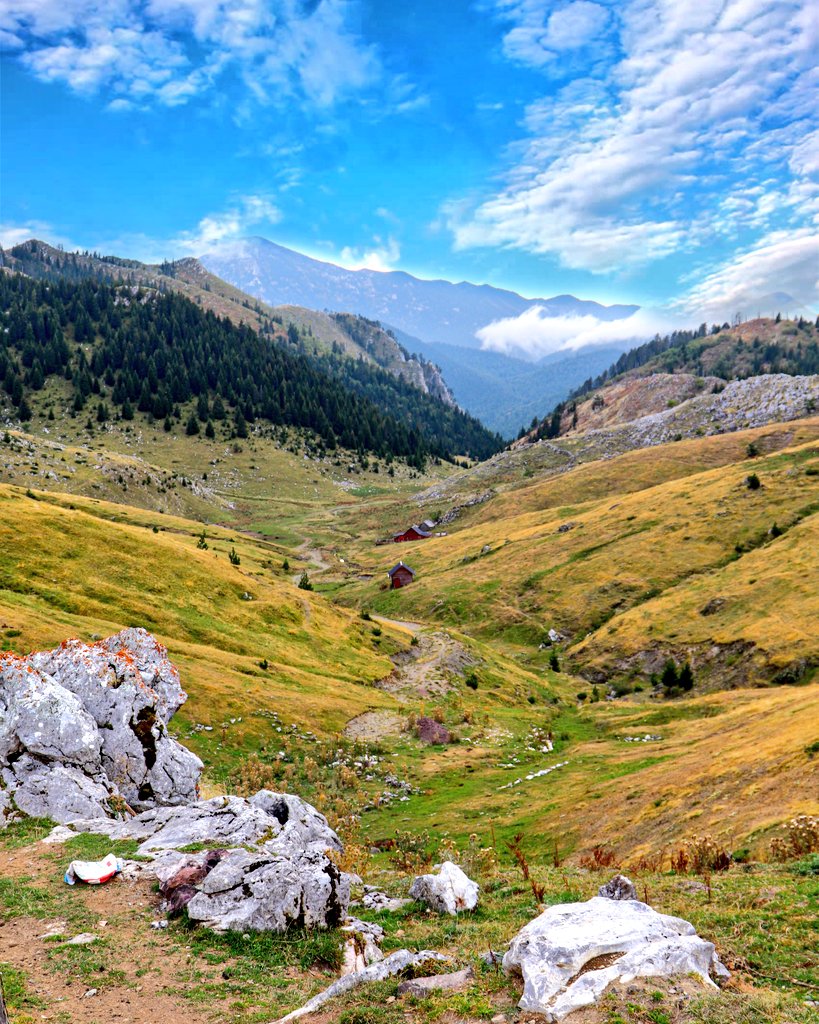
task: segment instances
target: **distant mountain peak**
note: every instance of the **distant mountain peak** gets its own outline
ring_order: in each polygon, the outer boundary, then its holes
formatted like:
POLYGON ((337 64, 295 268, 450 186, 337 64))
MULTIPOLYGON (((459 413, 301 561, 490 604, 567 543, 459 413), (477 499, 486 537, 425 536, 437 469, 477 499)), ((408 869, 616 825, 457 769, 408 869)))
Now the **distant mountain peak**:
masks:
POLYGON ((354 313, 395 326, 425 342, 480 348, 475 332, 495 320, 517 316, 533 306, 541 306, 557 315, 592 315, 601 320, 621 319, 635 313, 638 306, 609 306, 563 294, 549 298, 526 298, 514 292, 485 284, 420 279, 404 271, 348 270, 330 262, 312 257, 257 236, 225 244, 200 258, 206 269, 273 306, 289 304, 354 313))

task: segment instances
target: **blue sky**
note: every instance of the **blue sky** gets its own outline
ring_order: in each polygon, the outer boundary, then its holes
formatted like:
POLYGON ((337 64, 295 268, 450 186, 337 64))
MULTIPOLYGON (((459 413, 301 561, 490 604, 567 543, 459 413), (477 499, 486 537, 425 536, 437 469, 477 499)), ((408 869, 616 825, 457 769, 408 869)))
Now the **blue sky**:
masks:
MULTIPOLYGON (((784 291, 807 310, 819 310, 819 9, 813 0, 568 0, 422 0, 8 0, 2 7, 2 176, 0 240, 6 245, 35 234, 56 243, 148 259, 196 255, 241 235, 258 234, 332 262, 501 285, 535 297, 567 292, 605 302, 637 302, 648 309, 639 328, 751 314, 776 302, 765 297, 784 291)), ((560 330, 541 328, 531 319, 488 345, 553 348, 560 330)))

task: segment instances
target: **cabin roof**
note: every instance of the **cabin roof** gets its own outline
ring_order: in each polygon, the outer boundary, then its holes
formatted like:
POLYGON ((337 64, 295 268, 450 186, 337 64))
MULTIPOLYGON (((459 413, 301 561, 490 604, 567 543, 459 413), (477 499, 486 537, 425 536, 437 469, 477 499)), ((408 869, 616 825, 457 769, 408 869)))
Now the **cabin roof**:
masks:
POLYGON ((392 536, 402 536, 410 531, 414 531, 423 537, 428 537, 432 535, 429 530, 425 529, 423 525, 413 524, 412 525, 403 530, 396 533, 392 536))
POLYGON ((388 574, 391 578, 400 568, 406 569, 412 576, 416 575, 415 571, 410 567, 401 561, 399 561, 393 568, 388 571, 388 574))

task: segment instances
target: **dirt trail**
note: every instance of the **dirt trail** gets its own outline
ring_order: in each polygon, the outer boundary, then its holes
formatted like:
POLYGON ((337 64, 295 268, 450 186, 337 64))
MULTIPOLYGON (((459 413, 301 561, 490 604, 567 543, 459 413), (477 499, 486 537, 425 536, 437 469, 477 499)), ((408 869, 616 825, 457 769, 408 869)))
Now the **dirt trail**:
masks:
MULTIPOLYGON (((417 643, 393 657, 394 671, 376 685, 401 699, 437 697, 454 688, 456 678, 462 678, 471 667, 479 664, 479 660, 461 643, 445 632, 421 633, 413 630, 417 643)), ((419 624, 405 623, 403 628, 410 628, 419 624)), ((382 620, 398 625, 392 620, 382 620)))
POLYGON ((411 621, 393 619, 374 613, 370 613, 373 620, 386 625, 406 630, 414 634, 418 633, 425 628, 425 624, 411 621))
MULTIPOLYGON (((73 1024, 180 1024, 211 1024, 215 1019, 228 1020, 228 1004, 214 997, 207 1013, 175 992, 191 979, 192 967, 188 954, 177 946, 165 930, 151 930, 151 921, 161 916, 155 909, 156 896, 152 889, 152 876, 147 874, 129 882, 119 876, 103 886, 78 886, 66 891, 71 902, 81 905, 93 915, 93 924, 87 929, 102 940, 84 948, 94 969, 81 977, 77 969, 66 969, 47 957, 59 949, 49 932, 72 937, 82 930, 60 918, 60 899, 56 903, 53 918, 14 917, 0 921, 0 960, 25 973, 27 997, 43 1002, 35 1017, 42 1020, 69 1021, 73 1024)), ((60 886, 64 865, 59 857, 60 846, 33 845, 17 851, 0 851, 0 875, 20 878, 20 883, 51 891, 60 886)), ((221 968, 198 959, 195 966, 201 984, 220 976, 221 968)), ((12 1022, 20 1015, 10 1012, 12 1022)))
MULTIPOLYGON (((310 546, 310 541, 306 541, 296 549, 299 557, 309 563, 308 575, 310 570, 321 572, 332 568, 332 564, 325 559, 324 554, 320 549, 310 546)), ((293 583, 298 584, 304 570, 301 570, 291 575, 291 579, 293 583)))

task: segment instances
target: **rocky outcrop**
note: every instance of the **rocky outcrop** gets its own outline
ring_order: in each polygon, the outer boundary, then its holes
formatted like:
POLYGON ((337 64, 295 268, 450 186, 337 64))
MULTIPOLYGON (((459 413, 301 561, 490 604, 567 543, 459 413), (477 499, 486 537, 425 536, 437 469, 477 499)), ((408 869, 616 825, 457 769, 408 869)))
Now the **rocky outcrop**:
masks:
POLYGON ((455 915, 463 911, 474 909, 478 902, 479 886, 474 882, 454 863, 447 861, 441 865, 438 875, 428 874, 416 877, 409 891, 410 897, 428 904, 430 908, 439 913, 455 915))
POLYGON ((313 928, 337 927, 343 922, 349 902, 350 880, 327 855, 326 848, 317 842, 300 849, 280 839, 266 844, 261 851, 233 850, 206 876, 197 893, 187 904, 188 917, 215 930, 266 931, 284 932, 292 925, 313 928))
POLYGON ((102 833, 116 839, 134 839, 140 842, 138 853, 143 856, 155 856, 162 850, 176 850, 197 842, 226 847, 237 846, 260 847, 269 841, 281 840, 289 845, 303 847, 315 842, 327 849, 341 850, 341 843, 323 815, 297 796, 263 790, 249 798, 230 796, 217 797, 176 808, 153 808, 125 821, 73 820, 70 826, 77 831, 102 833))
POLYGON ((235 796, 218 797, 181 807, 152 808, 126 821, 99 818, 72 820, 73 831, 100 833, 115 839, 139 840, 138 854, 155 859, 153 867, 171 911, 186 906, 190 918, 216 930, 268 930, 283 932, 292 924, 319 928, 339 926, 346 914, 350 895, 350 878, 338 869, 329 852, 343 850, 339 838, 319 812, 297 796, 263 790, 248 799, 235 796), (178 851, 196 842, 219 848, 219 857, 188 856, 178 851))
POLYGON ((9 654, 0 655, 0 774, 3 823, 18 812, 65 822, 77 817, 101 817, 162 805, 179 805, 195 799, 202 764, 197 757, 170 737, 167 723, 186 699, 177 671, 168 658, 166 649, 143 629, 128 629, 92 645, 70 639, 54 650, 21 657, 9 654))
POLYGON ((617 874, 607 883, 601 886, 598 891, 598 896, 613 900, 638 900, 636 888, 629 878, 621 874, 617 874))
POLYGON ((523 1009, 543 1014, 548 1021, 558 1021, 574 1010, 596 1002, 609 984, 617 980, 627 983, 637 977, 666 977, 696 974, 706 986, 713 987, 709 972, 725 977, 726 973, 716 956, 713 944, 700 938, 691 924, 681 919, 660 914, 645 904, 632 899, 618 900, 597 896, 586 902, 552 906, 522 929, 512 941, 503 961, 504 970, 522 975, 525 989, 518 1005, 523 1009))
POLYGON ((406 949, 401 949, 390 954, 382 960, 359 971, 342 976, 299 1008, 279 1019, 273 1024, 283 1024, 314 1012, 331 999, 344 994, 365 983, 384 980, 406 971, 413 970, 431 963, 449 963, 448 957, 434 951, 424 950, 414 953, 406 949))

